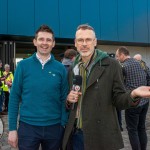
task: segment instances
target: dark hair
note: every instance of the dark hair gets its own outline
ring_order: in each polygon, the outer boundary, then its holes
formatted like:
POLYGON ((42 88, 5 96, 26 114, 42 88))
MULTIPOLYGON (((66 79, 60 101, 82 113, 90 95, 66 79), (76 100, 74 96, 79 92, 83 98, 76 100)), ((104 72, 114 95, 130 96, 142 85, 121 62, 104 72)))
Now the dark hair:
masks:
POLYGON ((41 32, 47 32, 52 34, 53 39, 54 41, 54 32, 53 31, 49 26, 45 25, 41 25, 37 30, 35 33, 35 39, 37 39, 38 33, 41 32))
POLYGON ((67 49, 64 54, 64 57, 70 59, 71 59, 77 55, 77 51, 73 49, 67 49))
POLYGON ((118 48, 118 52, 119 54, 123 53, 125 56, 129 56, 130 54, 129 53, 129 49, 128 51, 127 47, 123 46, 118 48))
POLYGON ((87 30, 85 29, 91 30, 95 32, 93 27, 87 24, 82 24, 78 26, 77 29, 78 30, 82 29, 83 30, 87 30))

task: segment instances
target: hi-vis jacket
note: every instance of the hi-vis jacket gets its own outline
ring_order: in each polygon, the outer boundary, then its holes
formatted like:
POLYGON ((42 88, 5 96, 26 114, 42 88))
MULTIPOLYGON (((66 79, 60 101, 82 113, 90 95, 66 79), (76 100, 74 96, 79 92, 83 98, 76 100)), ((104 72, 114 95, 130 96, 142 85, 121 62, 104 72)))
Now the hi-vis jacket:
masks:
POLYGON ((12 83, 13 81, 13 77, 14 79, 12 72, 9 72, 9 73, 5 71, 4 70, 3 74, 6 78, 4 82, 3 91, 9 91, 10 87, 11 86, 7 85, 7 81, 8 82, 12 83))

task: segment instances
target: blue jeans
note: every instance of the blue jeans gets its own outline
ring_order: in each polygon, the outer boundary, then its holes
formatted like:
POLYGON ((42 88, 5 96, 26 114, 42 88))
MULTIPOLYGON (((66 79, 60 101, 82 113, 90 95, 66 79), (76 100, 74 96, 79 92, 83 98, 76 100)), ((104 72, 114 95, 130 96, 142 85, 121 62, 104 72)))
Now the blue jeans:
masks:
POLYGON ((0 112, 2 112, 3 103, 4 99, 3 91, 0 87, 0 112))
POLYGON ((78 129, 76 130, 75 130, 72 136, 72 142, 73 150, 84 150, 84 144, 83 131, 79 129, 78 129))
POLYGON ((133 108, 125 110, 125 116, 127 127, 129 138, 132 148, 132 150, 146 150, 147 144, 147 136, 145 126, 146 116, 148 109, 149 103, 146 104, 142 106, 136 107, 138 108, 133 108))
POLYGON ((18 144, 19 150, 39 150, 39 147, 41 143, 42 150, 59 150, 61 146, 62 139, 64 131, 64 128, 59 124, 52 125, 48 126, 38 126, 30 125, 26 123, 20 121, 20 122, 18 130, 18 144))

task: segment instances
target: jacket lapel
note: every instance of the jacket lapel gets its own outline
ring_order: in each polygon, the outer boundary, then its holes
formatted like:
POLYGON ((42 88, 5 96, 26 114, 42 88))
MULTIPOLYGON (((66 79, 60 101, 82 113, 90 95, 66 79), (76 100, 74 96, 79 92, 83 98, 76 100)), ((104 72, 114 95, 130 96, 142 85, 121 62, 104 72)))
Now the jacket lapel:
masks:
POLYGON ((106 60, 102 61, 102 64, 96 64, 92 70, 89 77, 87 84, 87 88, 93 84, 95 81, 96 83, 96 80, 100 78, 105 70, 106 67, 110 65, 109 64, 107 60, 105 59, 106 60))
POLYGON ((93 69, 89 77, 87 85, 87 88, 93 84, 96 80, 100 78, 103 73, 105 69, 104 67, 99 67, 101 66, 96 65, 93 69))

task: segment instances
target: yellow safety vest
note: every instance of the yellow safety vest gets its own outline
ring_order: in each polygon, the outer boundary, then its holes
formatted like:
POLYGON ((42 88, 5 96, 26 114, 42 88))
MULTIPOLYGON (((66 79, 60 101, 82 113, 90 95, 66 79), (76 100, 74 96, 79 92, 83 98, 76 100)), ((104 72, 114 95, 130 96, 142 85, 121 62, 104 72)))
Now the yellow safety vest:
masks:
MULTIPOLYGON (((10 71, 8 76, 6 75, 8 74, 5 70, 3 73, 4 76, 7 76, 6 78, 5 81, 7 82, 8 81, 13 82, 13 77, 14 79, 12 72, 11 73, 10 71)), ((9 85, 4 84, 3 89, 3 91, 7 91, 8 92, 10 87, 7 86, 9 85)), ((4 81, 4 83, 5 83, 5 82, 4 81)))
MULTIPOLYGON (((4 76, 3 75, 3 73, 1 69, 0 71, 0 77, 4 76)), ((3 85, 0 87, 2 89, 4 86, 4 81, 1 81, 3 85)))

